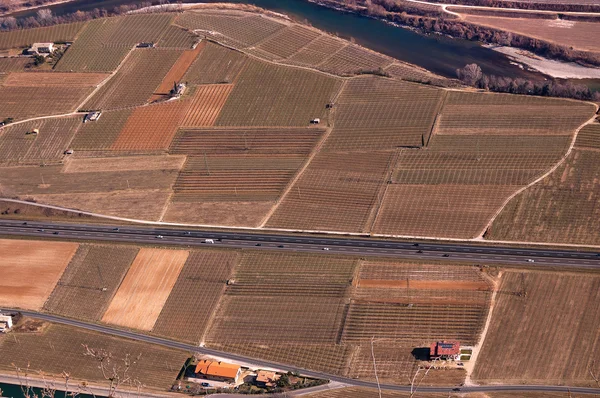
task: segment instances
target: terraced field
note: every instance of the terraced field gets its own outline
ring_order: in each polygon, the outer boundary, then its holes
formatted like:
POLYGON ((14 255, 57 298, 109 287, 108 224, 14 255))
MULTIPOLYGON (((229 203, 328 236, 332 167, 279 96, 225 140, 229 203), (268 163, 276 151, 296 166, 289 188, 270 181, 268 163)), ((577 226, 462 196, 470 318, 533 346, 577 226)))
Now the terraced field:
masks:
POLYGON ((69 148, 69 144, 82 124, 79 116, 45 119, 30 121, 12 126, 8 126, 0 131, 0 164, 31 164, 56 163, 64 157, 63 152, 69 148), (35 129, 39 129, 39 134, 30 134, 35 129))
POLYGON ((118 246, 80 245, 77 251, 44 306, 44 310, 64 316, 94 321, 98 321, 102 317, 136 255, 138 251, 136 247, 118 246))
POLYGON ((326 120, 326 104, 330 102, 340 88, 340 80, 313 72, 289 68, 253 60, 248 62, 246 67, 237 79, 236 83, 215 124, 221 126, 307 126, 312 118, 320 118, 326 120), (268 85, 264 84, 268 80, 268 85))

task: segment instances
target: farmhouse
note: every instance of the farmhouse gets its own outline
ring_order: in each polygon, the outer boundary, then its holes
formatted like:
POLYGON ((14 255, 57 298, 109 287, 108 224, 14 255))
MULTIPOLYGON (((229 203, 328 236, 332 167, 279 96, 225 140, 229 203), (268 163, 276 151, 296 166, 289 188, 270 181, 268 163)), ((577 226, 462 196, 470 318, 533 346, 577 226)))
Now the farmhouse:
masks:
POLYGON ((281 379, 281 375, 280 375, 273 371, 259 370, 255 381, 258 387, 272 387, 276 386, 277 380, 281 379))
POLYGON ((442 341, 440 342, 432 343, 430 347, 430 359, 450 359, 454 360, 458 359, 460 352, 460 342, 456 341, 442 341))
POLYGON ((242 372, 242 371, 240 366, 219 361, 201 360, 196 366, 195 372, 197 377, 212 380, 232 383, 237 385, 242 372))
POLYGON ((53 52, 54 50, 54 44, 52 43, 35 43, 26 51, 30 54, 49 54, 53 52))
POLYGON ((0 333, 5 333, 12 328, 13 323, 12 322, 12 317, 9 315, 4 315, 0 314, 0 333))

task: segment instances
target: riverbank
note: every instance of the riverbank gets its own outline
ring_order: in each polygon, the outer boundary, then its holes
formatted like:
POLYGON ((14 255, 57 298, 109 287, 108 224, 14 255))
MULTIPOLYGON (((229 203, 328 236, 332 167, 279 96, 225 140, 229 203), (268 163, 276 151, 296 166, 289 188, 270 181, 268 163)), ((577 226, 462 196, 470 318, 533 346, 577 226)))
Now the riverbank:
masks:
MULTIPOLYGON (((4 17, 15 13, 27 11, 31 11, 52 6, 57 5, 63 4, 75 1, 76 0, 52 0, 54 1, 49 1, 43 4, 36 5, 30 6, 22 6, 11 9, 7 11, 0 11, 0 17, 4 17)), ((30 3, 27 1, 23 1, 23 4, 30 3)))
POLYGON ((583 66, 573 62, 568 62, 548 59, 536 55, 528 51, 512 47, 500 46, 488 46, 493 50, 504 54, 512 60, 518 63, 526 66, 536 71, 558 79, 600 79, 600 68, 583 66))

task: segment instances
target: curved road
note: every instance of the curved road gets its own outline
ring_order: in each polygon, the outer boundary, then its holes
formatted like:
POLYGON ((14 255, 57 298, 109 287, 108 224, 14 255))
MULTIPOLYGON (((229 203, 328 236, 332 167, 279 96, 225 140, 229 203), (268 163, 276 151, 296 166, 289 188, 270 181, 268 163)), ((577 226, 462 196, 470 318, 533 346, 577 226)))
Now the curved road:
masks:
POLYGON ((477 245, 473 244, 397 242, 393 241, 351 237, 323 237, 300 235, 287 235, 264 232, 249 233, 245 232, 224 232, 209 230, 155 228, 142 226, 92 225, 37 221, 0 220, 0 235, 11 236, 23 236, 50 239, 62 239, 125 242, 142 244, 192 246, 211 246, 231 248, 254 248, 252 249, 333 254, 390 257, 402 259, 439 260, 454 260, 474 263, 497 264, 534 267, 553 267, 587 269, 600 269, 600 254, 595 252, 542 248, 521 248, 477 245))
MULTIPOLYGON (((342 377, 325 373, 312 371, 248 357, 197 346, 116 328, 107 325, 90 323, 37 312, 0 308, 0 311, 13 312, 20 312, 24 315, 51 322, 59 323, 121 337, 187 351, 220 357, 235 362, 253 363, 260 367, 280 369, 284 371, 296 371, 306 376, 334 381, 350 386, 373 388, 377 388, 377 383, 342 377)), ((434 387, 419 387, 419 392, 446 393, 458 389, 463 393, 472 392, 530 391, 545 392, 566 392, 582 394, 595 394, 600 395, 600 388, 534 385, 487 385, 485 386, 476 386, 450 387, 446 386, 434 387)), ((404 386, 381 384, 381 390, 410 392, 410 386, 404 386)))

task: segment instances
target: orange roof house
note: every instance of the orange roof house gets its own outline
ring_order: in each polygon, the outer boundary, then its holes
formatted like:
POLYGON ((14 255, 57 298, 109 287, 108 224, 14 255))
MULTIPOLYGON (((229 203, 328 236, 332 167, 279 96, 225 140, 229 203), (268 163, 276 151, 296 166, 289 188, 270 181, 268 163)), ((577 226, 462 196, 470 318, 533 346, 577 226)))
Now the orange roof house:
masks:
POLYGON ((259 370, 257 373, 256 382, 260 385, 262 385, 268 387, 275 387, 277 380, 281 379, 281 375, 280 375, 273 371, 259 370))
POLYGON ((238 382, 239 377, 241 374, 241 367, 238 365, 218 361, 204 360, 200 360, 196 366, 195 373, 200 375, 203 377, 211 379, 238 382))
POLYGON ((460 342, 456 341, 442 341, 431 344, 430 349, 430 357, 435 358, 450 359, 455 358, 459 355, 460 351, 460 342))

